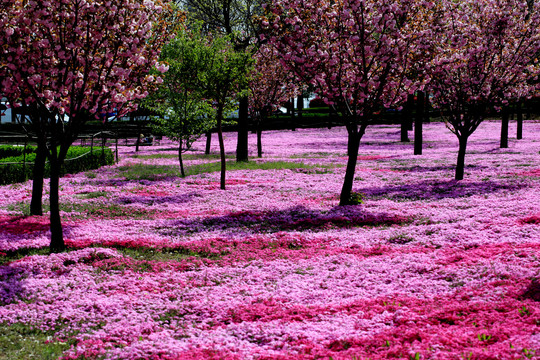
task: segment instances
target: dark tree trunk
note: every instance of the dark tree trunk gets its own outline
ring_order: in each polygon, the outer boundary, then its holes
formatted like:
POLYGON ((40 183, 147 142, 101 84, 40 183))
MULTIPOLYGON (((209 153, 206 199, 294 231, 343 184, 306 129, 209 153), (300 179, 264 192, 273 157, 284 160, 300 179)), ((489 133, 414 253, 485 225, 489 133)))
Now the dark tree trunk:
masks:
POLYGON ((262 158, 262 130, 260 126, 257 130, 257 154, 259 158, 262 158))
POLYGON ((210 154, 211 148, 211 141, 212 135, 211 131, 207 131, 209 132, 206 132, 206 145, 205 154, 208 155, 210 154))
POLYGON ((424 96, 424 123, 429 123, 430 121, 430 106, 429 93, 425 93, 424 96))
POLYGON ((408 123, 407 114, 404 113, 402 118, 401 127, 401 134, 400 141, 403 142, 410 142, 408 135, 408 129, 407 131, 408 123))
POLYGON ((295 110, 294 102, 294 98, 291 98, 290 103, 291 103, 289 115, 290 115, 290 129, 293 131, 297 130, 296 129, 295 110))
POLYGON ((45 164, 47 156, 47 152, 46 145, 44 141, 38 141, 36 152, 36 156, 33 171, 32 196, 30 204, 30 215, 43 215, 42 206, 42 199, 44 180, 45 164))
POLYGON ((136 153, 137 151, 138 153, 141 140, 141 132, 142 130, 140 122, 138 122, 137 127, 137 135, 138 133, 136 144, 136 153))
POLYGON ((185 173, 184 168, 182 154, 183 148, 182 144, 182 140, 179 141, 178 156, 181 173, 181 176, 184 177, 185 177, 185 173))
POLYGON ((517 126, 517 133, 516 138, 520 141, 523 137, 523 113, 522 104, 520 100, 516 105, 517 106, 516 110, 517 126))
POLYGON ((303 107, 304 98, 302 93, 300 93, 297 97, 297 107, 298 117, 300 118, 302 117, 303 107))
POLYGON ((249 105, 248 100, 248 96, 242 97, 239 101, 239 107, 238 130, 237 144, 236 155, 236 162, 248 161, 248 107, 249 105))
POLYGON ((359 148, 359 144, 363 134, 363 130, 359 131, 357 124, 352 125, 347 125, 348 135, 348 158, 345 176, 340 196, 340 201, 339 205, 342 206, 351 204, 351 193, 354 180, 355 170, 357 162, 359 148))
POLYGON ((415 118, 414 141, 414 155, 422 155, 422 141, 423 143, 422 134, 422 125, 424 118, 424 94, 422 91, 418 91, 417 94, 416 114, 415 118))
POLYGON ((455 174, 455 180, 463 180, 464 176, 465 158, 468 136, 464 135, 460 135, 462 136, 458 136, 459 144, 459 146, 457 162, 455 174))
POLYGON ((290 107, 288 103, 286 109, 286 114, 289 116, 294 116, 293 110, 294 106, 294 102, 293 99, 289 99, 288 102, 290 102, 290 107))
POLYGON ((509 118, 509 110, 507 106, 504 106, 502 110, 501 132, 500 144, 500 148, 508 148, 508 140, 509 118))
POLYGON ((220 189, 225 190, 226 174, 226 161, 223 136, 222 129, 223 106, 219 106, 217 112, 217 123, 218 137, 220 150, 221 168, 220 185, 220 189))
POLYGON ((414 94, 409 94, 407 98, 407 105, 409 116, 407 125, 407 129, 408 131, 412 131, 413 129, 413 111, 415 102, 415 98, 414 94))
POLYGON ((59 202, 59 183, 61 160, 58 156, 56 146, 52 145, 49 153, 50 167, 50 228, 51 234, 50 251, 53 253, 65 250, 65 246, 60 215, 59 202))
POLYGON ((410 130, 411 124, 412 107, 414 103, 414 95, 409 95, 406 102, 402 112, 401 131, 401 137, 400 141, 403 142, 410 142, 410 140, 408 136, 408 130, 410 130))

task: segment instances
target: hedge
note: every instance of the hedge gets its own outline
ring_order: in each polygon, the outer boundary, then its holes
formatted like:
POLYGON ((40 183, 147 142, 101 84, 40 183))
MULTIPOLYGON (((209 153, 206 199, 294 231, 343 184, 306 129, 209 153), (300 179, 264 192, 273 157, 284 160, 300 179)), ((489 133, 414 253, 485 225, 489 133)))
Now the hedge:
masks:
MULTIPOLYGON (((26 153, 25 164, 23 164, 23 152, 24 148, 20 146, 0 146, 0 185, 23 182, 29 179, 33 179, 33 165, 36 155, 36 146, 27 146, 26 153)), ((96 169, 105 165, 110 165, 114 163, 114 156, 112 150, 108 148, 94 148, 92 154, 90 154, 90 147, 72 146, 68 151, 63 167, 62 165, 61 175, 76 173, 92 169, 96 169)), ((50 169, 48 161, 45 166, 45 178, 50 177, 50 169)))

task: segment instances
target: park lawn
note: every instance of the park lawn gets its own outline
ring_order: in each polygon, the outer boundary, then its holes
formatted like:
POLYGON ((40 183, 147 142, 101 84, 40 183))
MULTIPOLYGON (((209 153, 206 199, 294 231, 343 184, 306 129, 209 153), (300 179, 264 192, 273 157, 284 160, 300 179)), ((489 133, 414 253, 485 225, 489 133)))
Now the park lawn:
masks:
MULTIPOLYGON (((522 359, 540 357, 540 122, 525 122, 524 140, 511 140, 509 149, 498 149, 499 122, 484 122, 471 138, 466 159, 465 181, 452 181, 458 141, 441 123, 425 124, 423 156, 413 156, 412 143, 399 143, 399 127, 371 126, 362 141, 353 190, 364 200, 361 205, 337 207, 346 161, 346 131, 342 128, 268 132, 263 134, 264 159, 252 158, 249 165, 233 165, 227 175, 227 191, 220 190, 215 145, 212 156, 204 156, 204 143, 199 141, 185 159, 188 177, 179 177, 175 143, 166 141, 135 153, 134 147, 121 147, 119 164, 62 178, 60 200, 68 252, 48 254, 48 217, 26 217, 32 183, 0 186, 0 335, 0 359, 40 358, 91 359, 368 359, 391 358, 430 359, 522 359)), ((236 135, 226 133, 226 150, 233 156, 236 135)), ((252 154, 256 153, 254 136, 250 140, 252 154)))

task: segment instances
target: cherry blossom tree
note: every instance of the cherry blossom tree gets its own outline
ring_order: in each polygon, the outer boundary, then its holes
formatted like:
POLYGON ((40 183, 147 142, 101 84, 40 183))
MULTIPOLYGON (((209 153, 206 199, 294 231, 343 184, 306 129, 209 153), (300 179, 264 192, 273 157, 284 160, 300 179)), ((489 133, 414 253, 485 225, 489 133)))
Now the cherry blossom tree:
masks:
POLYGON ((374 113, 381 109, 404 101, 407 95, 418 87, 419 83, 408 78, 414 65, 413 59, 430 45, 423 41, 430 29, 418 27, 415 21, 434 5, 431 1, 413 0, 277 0, 267 6, 262 23, 267 33, 265 37, 279 52, 282 63, 305 82, 313 85, 316 92, 341 115, 348 132, 348 160, 344 182, 340 197, 340 205, 352 204, 351 194, 360 141, 367 127, 375 118, 374 113))
POLYGON ((61 251, 65 247, 59 210, 59 176, 67 151, 87 121, 99 117, 100 113, 114 112, 121 113, 133 108, 135 101, 146 97, 148 86, 160 82, 160 77, 148 74, 152 66, 164 72, 167 67, 157 62, 161 47, 168 39, 180 20, 172 8, 160 0, 107 0, 17 1, 3 0, 2 5, 3 28, 0 33, 0 67, 3 73, 0 92, 10 99, 12 106, 26 106, 34 112, 30 118, 36 131, 46 140, 47 154, 51 166, 50 201, 51 251, 61 251))
POLYGON ((249 100, 249 112, 252 119, 256 122, 257 130, 257 149, 258 157, 262 157, 262 131, 261 127, 264 122, 271 113, 279 108, 280 104, 285 102, 297 93, 297 89, 293 74, 283 67, 279 60, 277 50, 271 46, 262 45, 254 56, 255 60, 255 65, 250 77, 249 86, 250 93, 249 100))
POLYGON ((540 44, 540 11, 538 2, 511 0, 500 1, 492 0, 466 0, 462 1, 444 0, 438 3, 438 16, 433 24, 434 32, 436 38, 433 44, 435 48, 433 60, 428 68, 431 79, 430 87, 435 105, 443 110, 450 129, 459 139, 459 148, 455 176, 456 180, 463 180, 466 149, 468 139, 484 119, 488 108, 494 106, 500 108, 506 106, 511 100, 529 96, 534 86, 528 80, 538 75, 537 56, 540 44))

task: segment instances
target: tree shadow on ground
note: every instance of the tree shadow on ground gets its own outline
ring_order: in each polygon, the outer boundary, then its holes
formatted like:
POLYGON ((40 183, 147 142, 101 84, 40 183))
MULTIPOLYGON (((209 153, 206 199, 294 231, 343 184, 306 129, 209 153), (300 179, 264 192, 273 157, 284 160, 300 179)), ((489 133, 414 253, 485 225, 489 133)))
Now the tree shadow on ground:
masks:
POLYGON ((32 234, 39 232, 43 232, 49 230, 50 225, 49 220, 47 216, 31 216, 24 215, 20 216, 4 216, 0 217, 0 235, 2 234, 15 235, 32 234))
POLYGON ((257 233, 269 233, 283 231, 301 231, 306 230, 319 231, 336 228, 346 228, 366 226, 376 227, 381 226, 401 225, 409 221, 407 218, 387 213, 368 213, 360 206, 346 206, 336 207, 326 211, 309 209, 303 206, 296 206, 284 210, 250 211, 233 212, 222 216, 193 219, 181 219, 173 221, 163 228, 156 229, 161 235, 178 235, 217 230, 246 230, 257 233))
MULTIPOLYGON (((426 166, 416 165, 415 166, 403 167, 394 167, 393 169, 397 171, 403 171, 423 173, 434 172, 455 172, 455 165, 426 166)), ((488 166, 481 165, 477 165, 471 164, 473 165, 466 165, 465 168, 467 170, 475 170, 488 169, 488 166)))
POLYGON ((24 292, 24 281, 25 275, 32 272, 32 270, 28 264, 14 263, 0 266, 0 307, 16 301, 24 292))
POLYGON ((152 181, 146 180, 129 180, 122 178, 114 178, 112 179, 102 179, 98 180, 94 179, 89 179, 89 183, 90 183, 95 186, 108 187, 120 187, 120 188, 129 186, 130 184, 137 183, 145 184, 146 186, 145 182, 146 182, 151 185, 152 181))
POLYGON ((132 204, 153 205, 156 204, 184 204, 190 202, 194 198, 201 197, 201 195, 195 192, 191 192, 189 193, 168 196, 152 195, 138 195, 122 196, 117 199, 116 202, 121 205, 132 204))
POLYGON ((385 198, 393 200, 436 200, 440 199, 469 197, 474 195, 494 193, 504 191, 514 191, 529 187, 524 183, 501 183, 492 181, 472 182, 467 182, 451 180, 446 181, 432 180, 425 180, 419 182, 394 186, 363 188, 358 190, 370 199, 385 198))
POLYGON ((540 302, 540 281, 536 280, 532 280, 531 282, 520 297, 524 300, 526 299, 530 299, 535 301, 540 302))

